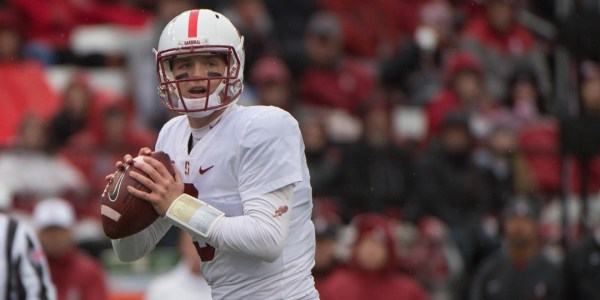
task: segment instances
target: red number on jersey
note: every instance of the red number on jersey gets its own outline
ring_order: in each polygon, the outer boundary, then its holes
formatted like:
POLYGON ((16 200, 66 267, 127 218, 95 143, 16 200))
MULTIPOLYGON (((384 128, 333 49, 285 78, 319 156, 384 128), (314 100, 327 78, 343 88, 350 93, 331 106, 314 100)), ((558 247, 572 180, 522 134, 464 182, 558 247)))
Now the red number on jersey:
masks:
MULTIPOLYGON (((198 242, 194 242, 194 245, 196 249, 198 254, 203 262, 210 261, 214 259, 215 251, 216 249, 208 244, 207 243, 205 247, 200 247, 198 242)), ((198 198, 198 192, 194 185, 189 183, 185 183, 184 188, 184 193, 188 194, 194 197, 198 198)))

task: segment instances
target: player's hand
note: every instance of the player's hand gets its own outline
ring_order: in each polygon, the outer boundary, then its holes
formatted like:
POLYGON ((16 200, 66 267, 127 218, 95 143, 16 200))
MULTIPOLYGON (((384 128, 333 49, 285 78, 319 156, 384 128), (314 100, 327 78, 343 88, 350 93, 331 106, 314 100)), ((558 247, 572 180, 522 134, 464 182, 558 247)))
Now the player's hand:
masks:
MULTIPOLYGON (((123 170, 125 164, 130 164, 133 162, 133 158, 130 154, 126 154, 123 159, 123 161, 117 161, 115 164, 117 171, 114 172, 105 176, 105 180, 107 183, 111 183, 112 179, 113 179, 115 174, 120 170, 123 170)), ((144 147, 139 150, 138 156, 147 155, 147 156, 151 155, 152 151, 149 147, 144 147)))
MULTIPOLYGON (((123 159, 123 161, 117 161, 115 165, 118 170, 120 170, 124 169, 124 165, 127 164, 129 165, 133 163, 133 159, 134 157, 130 154, 126 154, 123 159)), ((152 150, 148 147, 144 147, 139 150, 138 155, 139 156, 150 156, 152 152, 152 150)))
POLYGON ((151 203, 158 214, 162 217, 165 215, 171 204, 175 199, 183 193, 184 189, 184 185, 175 166, 173 166, 175 177, 173 177, 162 163, 150 156, 144 155, 142 160, 133 161, 133 165, 148 175, 149 178, 135 171, 130 171, 130 176, 141 183, 149 189, 149 192, 141 191, 130 186, 127 187, 128 191, 135 196, 145 200, 151 203))

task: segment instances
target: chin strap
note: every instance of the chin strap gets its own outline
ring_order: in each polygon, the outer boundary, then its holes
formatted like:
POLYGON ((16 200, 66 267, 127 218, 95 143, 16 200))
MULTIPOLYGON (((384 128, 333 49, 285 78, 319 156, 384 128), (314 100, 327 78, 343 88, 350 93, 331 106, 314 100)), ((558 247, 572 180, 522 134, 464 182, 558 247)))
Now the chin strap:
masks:
MULTIPOLYGON (((208 100, 206 97, 198 98, 190 98, 182 97, 185 103, 187 110, 191 110, 202 109, 205 107, 209 107, 218 105, 222 103, 223 99, 222 98, 224 89, 226 84, 220 83, 215 92, 208 96, 208 100), (208 105, 206 105, 206 101, 208 101, 208 105)), ((187 112, 186 113, 188 116, 200 118, 205 117, 211 114, 215 110, 205 110, 207 111, 187 112)), ((184 109, 183 105, 180 100, 178 102, 177 108, 184 109)), ((176 92, 172 92, 172 96, 179 98, 176 92)))

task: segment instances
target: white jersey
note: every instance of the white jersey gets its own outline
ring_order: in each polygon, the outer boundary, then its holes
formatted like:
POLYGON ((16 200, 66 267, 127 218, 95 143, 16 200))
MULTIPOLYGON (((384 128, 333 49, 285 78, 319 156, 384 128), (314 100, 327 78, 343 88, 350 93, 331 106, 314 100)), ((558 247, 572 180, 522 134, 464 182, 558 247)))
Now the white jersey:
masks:
MULTIPOLYGON (((244 216, 244 202, 294 184, 289 230, 282 254, 270 263, 243 251, 221 250, 217 245, 213 259, 202 263, 202 271, 212 290, 214 299, 315 299, 318 295, 314 287, 314 281, 310 273, 314 263, 315 239, 314 227, 311 219, 312 207, 311 190, 304 152, 304 146, 296 119, 280 108, 260 106, 245 107, 234 105, 209 130, 188 153, 188 148, 191 132, 186 115, 177 117, 169 121, 160 132, 156 148, 169 154, 186 185, 185 192, 204 201, 225 213, 226 217, 244 216)), ((157 241, 166 231, 170 223, 160 218, 144 236, 157 241)), ((153 245, 136 245, 137 251, 148 252, 153 245)), ((288 211, 273 209, 273 218, 288 211)), ((236 232, 222 233, 235 239, 236 232)), ((195 236, 203 246, 204 241, 195 236)))

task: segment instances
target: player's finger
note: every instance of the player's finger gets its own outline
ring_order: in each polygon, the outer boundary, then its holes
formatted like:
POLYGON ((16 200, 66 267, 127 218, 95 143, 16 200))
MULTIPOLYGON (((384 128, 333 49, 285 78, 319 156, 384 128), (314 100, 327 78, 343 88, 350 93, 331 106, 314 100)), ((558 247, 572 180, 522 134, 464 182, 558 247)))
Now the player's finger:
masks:
MULTIPOLYGON (((158 173, 162 178, 172 178, 171 174, 170 174, 166 168, 163 163, 154 158, 149 156, 145 156, 144 158, 143 156, 143 161, 153 167, 158 173)), ((156 178, 152 177, 155 181, 160 179, 156 178)))
POLYGON ((134 166, 142 171, 147 174, 152 181, 156 182, 160 181, 162 177, 158 171, 156 170, 154 166, 144 160, 147 159, 150 161, 152 160, 156 160, 151 157, 143 157, 146 159, 138 159, 133 161, 134 166))
POLYGON ((181 178, 177 169, 178 168, 176 168, 174 163, 172 163, 172 167, 174 171, 174 176, 175 182, 179 183, 182 182, 181 178))
POLYGON ((164 218, 165 214, 165 213, 161 211, 160 207, 157 200, 153 198, 151 193, 149 193, 142 191, 138 190, 131 186, 127 186, 127 189, 129 193, 138 198, 150 202, 157 214, 164 218))
POLYGON ((152 154, 152 150, 148 147, 144 147, 139 150, 138 156, 143 156, 141 155, 148 156, 152 154))
POLYGON ((126 154, 124 157, 123 162, 125 164, 131 164, 133 162, 133 158, 130 154, 126 154))
POLYGON ((152 180, 141 174, 135 171, 130 171, 129 173, 131 177, 142 184, 150 190, 153 191, 156 189, 156 183, 152 180))
POLYGON ((113 181, 112 180, 114 177, 115 173, 110 174, 105 176, 105 181, 109 183, 113 181))
POLYGON ((151 202, 151 194, 137 189, 132 186, 127 186, 127 191, 135 197, 151 202))

